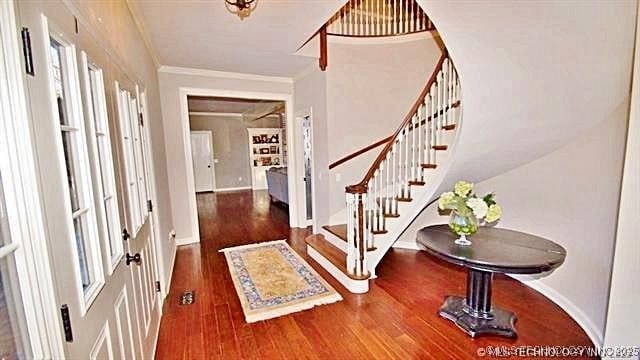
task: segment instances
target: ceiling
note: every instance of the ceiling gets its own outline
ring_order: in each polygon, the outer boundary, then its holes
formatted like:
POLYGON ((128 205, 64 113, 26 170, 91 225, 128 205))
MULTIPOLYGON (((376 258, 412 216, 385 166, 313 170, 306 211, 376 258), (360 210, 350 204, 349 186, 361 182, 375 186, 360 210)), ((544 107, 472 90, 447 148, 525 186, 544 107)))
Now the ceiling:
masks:
POLYGON ((202 112, 228 114, 239 114, 261 116, 275 111, 284 112, 284 102, 280 101, 257 100, 251 99, 222 98, 216 97, 188 96, 188 108, 189 112, 202 112))
POLYGON ((272 76, 293 77, 316 59, 294 55, 298 48, 326 22, 340 7, 347 0, 260 0, 254 12, 247 18, 243 20, 227 11, 223 0, 129 0, 130 6, 150 43, 160 65, 272 76))

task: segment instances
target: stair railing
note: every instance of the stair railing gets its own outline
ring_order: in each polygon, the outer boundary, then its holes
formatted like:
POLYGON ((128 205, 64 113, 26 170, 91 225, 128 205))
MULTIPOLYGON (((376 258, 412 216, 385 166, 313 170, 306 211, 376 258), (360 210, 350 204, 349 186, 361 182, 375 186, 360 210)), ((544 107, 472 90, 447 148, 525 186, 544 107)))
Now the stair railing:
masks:
POLYGON ((374 235, 387 233, 386 218, 399 216, 397 203, 411 200, 411 185, 425 185, 424 171, 436 168, 436 155, 438 151, 446 150, 447 146, 441 143, 443 131, 453 130, 458 122, 460 114, 460 85, 456 69, 445 50, 439 60, 433 73, 428 80, 423 90, 400 126, 392 136, 359 183, 346 187, 347 235, 347 250, 346 267, 349 273, 356 276, 368 277, 367 262, 367 251, 375 249, 374 235))

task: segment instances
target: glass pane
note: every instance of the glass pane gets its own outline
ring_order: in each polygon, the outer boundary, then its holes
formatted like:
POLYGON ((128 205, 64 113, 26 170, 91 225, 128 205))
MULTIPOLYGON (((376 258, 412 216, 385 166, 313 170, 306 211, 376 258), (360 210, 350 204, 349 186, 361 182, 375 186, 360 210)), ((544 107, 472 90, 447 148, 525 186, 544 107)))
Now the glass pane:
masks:
POLYGON ((73 136, 75 136, 75 132, 70 132, 62 131, 62 138, 65 162, 66 166, 67 177, 72 213, 80 209, 79 197, 78 192, 78 179, 76 179, 76 173, 73 148, 73 136))
POLYGON ((50 51, 52 67, 54 89, 55 93, 59 120, 60 124, 64 125, 68 125, 68 121, 65 103, 65 89, 63 67, 62 65, 63 61, 63 55, 64 47, 52 39, 50 40, 50 51))
POLYGON ((91 277, 89 272, 88 261, 88 257, 86 251, 85 243, 86 239, 86 217, 83 215, 78 218, 74 219, 74 224, 76 243, 80 268, 81 279, 83 290, 87 289, 91 283, 91 277))
POLYGON ((118 245, 119 237, 119 231, 118 227, 115 222, 117 221, 118 215, 117 203, 114 197, 110 197, 104 201, 107 218, 108 233, 110 240, 110 253, 112 256, 117 255, 121 252, 118 245))
MULTIPOLYGON (((0 259, 0 359, 18 359, 31 358, 29 347, 29 342, 19 289, 16 271, 13 259, 13 254, 0 259)), ((0 175, 0 247, 11 243, 2 185, 2 179, 0 175)))
POLYGON ((31 358, 28 346, 28 334, 25 327, 26 322, 21 304, 22 300, 19 293, 17 276, 12 256, 8 256, 0 260, 0 359, 20 359, 31 358))

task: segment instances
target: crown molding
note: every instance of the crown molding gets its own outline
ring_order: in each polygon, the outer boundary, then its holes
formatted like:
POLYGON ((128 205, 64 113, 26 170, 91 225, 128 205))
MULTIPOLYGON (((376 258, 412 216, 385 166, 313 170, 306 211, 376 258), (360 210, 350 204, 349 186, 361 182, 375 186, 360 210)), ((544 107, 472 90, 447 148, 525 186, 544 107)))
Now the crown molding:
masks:
POLYGON ((218 71, 214 70, 191 68, 185 67, 167 66, 163 65, 158 68, 158 72, 163 73, 197 76, 224 78, 242 80, 249 80, 293 84, 293 78, 287 77, 266 76, 262 75, 242 73, 218 71))

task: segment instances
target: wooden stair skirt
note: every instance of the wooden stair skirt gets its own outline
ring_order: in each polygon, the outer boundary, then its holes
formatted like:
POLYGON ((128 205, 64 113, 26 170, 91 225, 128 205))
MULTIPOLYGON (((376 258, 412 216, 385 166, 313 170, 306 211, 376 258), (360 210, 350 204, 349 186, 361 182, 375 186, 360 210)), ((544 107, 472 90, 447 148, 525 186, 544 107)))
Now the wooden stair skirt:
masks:
POLYGON ((346 263, 346 253, 326 240, 324 236, 320 234, 313 234, 305 239, 307 246, 307 254, 317 262, 352 293, 366 293, 369 288, 368 280, 370 275, 356 276, 347 272, 346 263))

